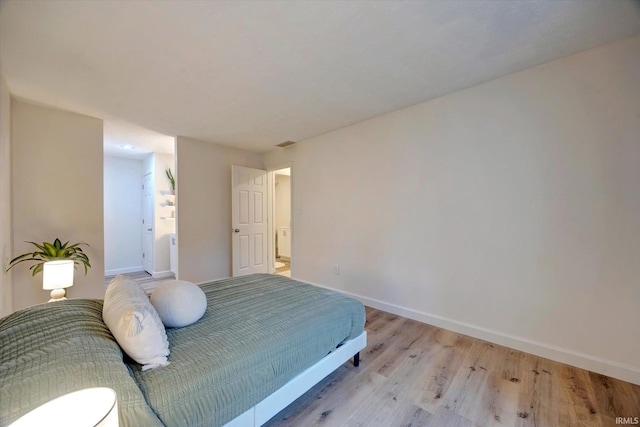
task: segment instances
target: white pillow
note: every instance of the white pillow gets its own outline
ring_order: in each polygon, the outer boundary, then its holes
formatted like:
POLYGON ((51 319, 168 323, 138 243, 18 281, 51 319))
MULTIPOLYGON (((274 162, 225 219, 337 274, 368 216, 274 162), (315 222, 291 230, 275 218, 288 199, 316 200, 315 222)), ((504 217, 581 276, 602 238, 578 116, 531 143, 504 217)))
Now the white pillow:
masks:
POLYGON ((164 282, 156 287, 151 294, 151 302, 157 311, 162 321, 166 327, 183 327, 192 324, 201 318, 206 310, 207 306, 207 301, 204 292, 195 284, 187 281, 179 280, 170 280, 164 282))
POLYGON ((109 284, 105 296, 103 308, 103 319, 120 346, 132 359, 143 365, 142 371, 169 364, 167 357, 170 352, 165 329, 158 314, 141 287, 133 280, 125 276, 119 275, 109 284))

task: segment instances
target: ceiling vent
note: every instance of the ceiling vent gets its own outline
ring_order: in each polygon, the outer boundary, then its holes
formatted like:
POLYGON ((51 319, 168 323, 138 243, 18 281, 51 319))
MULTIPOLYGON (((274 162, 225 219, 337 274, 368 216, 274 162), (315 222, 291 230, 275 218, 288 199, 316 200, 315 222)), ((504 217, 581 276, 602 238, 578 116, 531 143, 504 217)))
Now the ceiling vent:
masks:
POLYGON ((294 144, 297 143, 294 141, 286 141, 276 145, 278 147, 284 148, 294 144))

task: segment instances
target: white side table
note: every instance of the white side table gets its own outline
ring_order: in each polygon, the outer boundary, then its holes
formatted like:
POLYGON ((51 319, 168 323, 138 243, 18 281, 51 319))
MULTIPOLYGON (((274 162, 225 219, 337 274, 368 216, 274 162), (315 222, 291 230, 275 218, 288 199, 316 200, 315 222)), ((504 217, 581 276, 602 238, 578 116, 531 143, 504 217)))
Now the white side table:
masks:
POLYGON ((101 387, 95 387, 72 392, 54 399, 29 412, 10 425, 10 427, 44 426, 87 427, 109 427, 118 426, 118 416, 117 397, 115 391, 109 388, 101 387))

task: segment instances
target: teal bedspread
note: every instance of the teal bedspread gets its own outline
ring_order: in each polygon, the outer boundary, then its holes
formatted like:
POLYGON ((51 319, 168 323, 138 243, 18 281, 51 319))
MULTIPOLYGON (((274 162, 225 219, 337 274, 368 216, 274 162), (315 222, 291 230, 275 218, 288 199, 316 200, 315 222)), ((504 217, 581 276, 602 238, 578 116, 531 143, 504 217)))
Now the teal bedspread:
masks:
POLYGON ((123 353, 102 320, 102 300, 68 300, 53 303, 37 305, 14 313, 0 320, 0 426, 6 426, 29 411, 54 398, 83 388, 102 386, 111 388, 117 391, 120 426, 154 426, 162 425, 147 404, 123 360, 123 353))
POLYGON ((102 300, 71 300, 33 306, 0 319, 0 426, 6 426, 31 410, 54 398, 83 388, 101 386, 113 388, 117 392, 120 426, 221 426, 261 401, 303 370, 315 363, 343 342, 360 334, 364 326, 364 308, 361 303, 344 295, 279 276, 254 275, 223 280, 201 285, 207 297, 208 307, 204 317, 194 324, 183 328, 167 329, 171 352, 168 366, 143 372, 122 351, 102 321, 102 300))
POLYGON ((365 319, 364 306, 356 300, 336 292, 316 287, 279 276, 260 274, 223 280, 201 285, 207 297, 208 307, 204 317, 193 325, 177 329, 167 329, 171 352, 168 366, 142 372, 139 365, 132 365, 132 371, 149 404, 167 426, 220 426, 244 412, 275 391, 300 372, 318 361, 341 343, 362 333, 365 319))

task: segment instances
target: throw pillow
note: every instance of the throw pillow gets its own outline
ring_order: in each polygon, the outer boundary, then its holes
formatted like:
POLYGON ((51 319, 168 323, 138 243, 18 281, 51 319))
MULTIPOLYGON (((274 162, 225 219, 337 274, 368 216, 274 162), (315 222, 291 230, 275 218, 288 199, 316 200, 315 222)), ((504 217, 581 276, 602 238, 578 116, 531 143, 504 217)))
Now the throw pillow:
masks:
POLYGON ((207 306, 207 299, 202 289, 193 283, 181 280, 170 280, 164 282, 156 287, 151 294, 151 302, 158 313, 163 323, 167 327, 182 327, 190 325, 200 319, 205 313, 207 306))
POLYGON ((133 280, 125 276, 119 275, 109 284, 105 296, 103 308, 103 320, 122 349, 134 360, 142 365, 142 371, 169 364, 167 357, 170 353, 165 329, 159 316, 143 289, 133 280))

